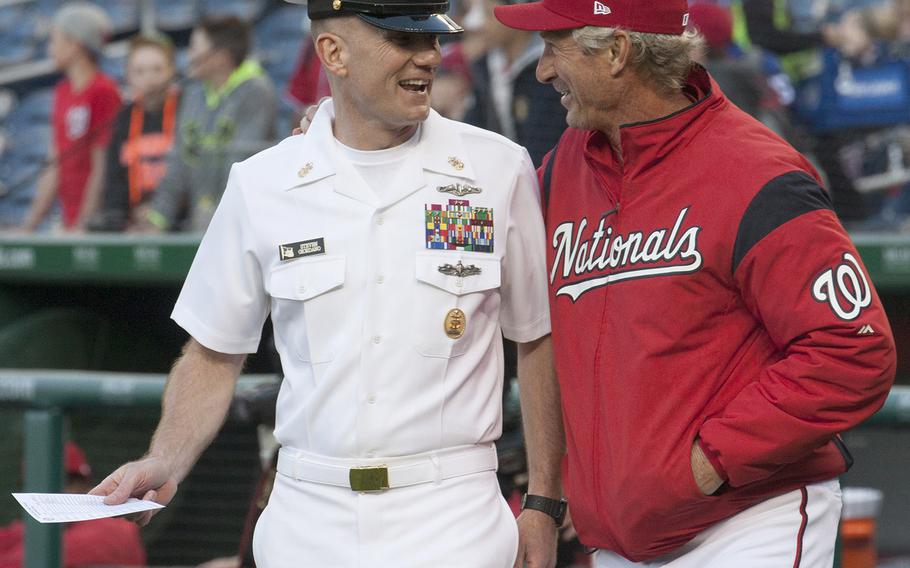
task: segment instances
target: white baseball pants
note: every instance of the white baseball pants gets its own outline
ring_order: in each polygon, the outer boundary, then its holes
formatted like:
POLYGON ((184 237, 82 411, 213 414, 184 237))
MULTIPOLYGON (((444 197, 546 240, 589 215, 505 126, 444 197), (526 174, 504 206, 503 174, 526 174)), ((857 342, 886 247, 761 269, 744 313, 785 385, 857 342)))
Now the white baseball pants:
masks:
POLYGON ((358 493, 347 488, 302 481, 278 474, 268 504, 256 526, 253 542, 254 557, 258 568, 511 568, 517 555, 518 535, 515 518, 502 496, 495 472, 489 471, 439 481, 392 489, 377 493, 358 493))
POLYGON ((594 568, 832 568, 842 501, 841 490, 837 478, 784 494, 760 503, 704 531, 678 551, 654 561, 638 563, 632 562, 610 551, 598 550, 594 557, 594 568))

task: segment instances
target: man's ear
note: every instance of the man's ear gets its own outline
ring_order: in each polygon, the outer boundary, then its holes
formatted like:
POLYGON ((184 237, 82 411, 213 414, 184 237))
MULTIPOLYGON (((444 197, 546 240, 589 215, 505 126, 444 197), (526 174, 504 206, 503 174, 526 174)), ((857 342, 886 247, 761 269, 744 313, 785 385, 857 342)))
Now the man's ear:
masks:
POLYGON ((608 70, 613 77, 617 76, 629 67, 632 50, 631 39, 627 31, 621 30, 616 30, 614 34, 612 45, 606 51, 606 55, 608 62, 608 70))
POLYGON ((344 39, 334 33, 328 32, 321 32, 314 40, 315 51, 321 62, 329 74, 339 77, 345 77, 348 72, 345 55, 347 47, 344 39))

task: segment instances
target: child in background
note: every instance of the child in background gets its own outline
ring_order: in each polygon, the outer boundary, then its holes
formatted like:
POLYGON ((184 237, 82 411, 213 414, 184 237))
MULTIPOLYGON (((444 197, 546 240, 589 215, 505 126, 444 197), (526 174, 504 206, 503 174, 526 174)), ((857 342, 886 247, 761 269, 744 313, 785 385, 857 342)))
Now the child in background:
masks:
POLYGON ((62 7, 54 17, 49 46, 49 55, 64 76, 55 88, 52 118, 52 139, 50 144, 48 165, 42 174, 30 209, 22 228, 30 232, 36 230, 46 217, 58 199, 62 210, 62 227, 64 231, 81 231, 100 205, 111 123, 120 107, 120 97, 116 83, 98 69, 98 59, 111 29, 107 15, 95 5, 74 1, 62 7))
POLYGON ((168 154, 173 146, 179 102, 179 94, 175 82, 176 71, 173 46, 165 36, 137 36, 131 41, 126 64, 126 82, 132 102, 121 110, 114 124, 110 147, 108 151, 103 213, 93 225, 93 229, 120 231, 135 228, 138 218, 143 217, 142 205, 148 201, 166 172, 168 154))

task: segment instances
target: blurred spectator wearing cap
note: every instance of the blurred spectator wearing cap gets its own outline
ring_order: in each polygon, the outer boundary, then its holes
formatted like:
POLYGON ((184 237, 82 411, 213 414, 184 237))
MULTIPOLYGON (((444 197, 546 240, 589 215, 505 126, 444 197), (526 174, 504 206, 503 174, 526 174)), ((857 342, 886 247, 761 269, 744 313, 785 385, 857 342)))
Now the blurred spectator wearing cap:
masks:
POLYGON ((453 42, 443 46, 441 52, 442 56, 441 63, 434 81, 432 104, 433 108, 443 116, 453 120, 463 121, 468 110, 474 105, 473 88, 473 79, 465 51, 463 43, 459 42, 453 42))
POLYGON ((819 62, 817 49, 836 41, 836 32, 832 26, 822 21, 826 10, 807 10, 812 14, 799 14, 795 8, 798 3, 791 0, 735 0, 730 3, 735 16, 734 41, 743 49, 758 46, 780 57, 782 66, 795 82, 817 71, 819 62))
POLYGON ((195 81, 186 88, 181 101, 174 149, 169 158, 167 172, 156 190, 144 222, 146 229, 161 231, 185 230, 190 231, 203 231, 214 213, 226 184, 231 165, 245 159, 268 146, 275 140, 277 101, 274 86, 258 62, 248 58, 251 44, 250 26, 236 16, 203 19, 192 31, 189 48, 190 60, 189 74, 195 81))
POLYGON ((734 44, 734 18, 729 8, 713 3, 698 3, 690 6, 688 26, 701 34, 705 40, 706 47, 703 53, 696 58, 710 73, 729 100, 776 132, 798 148, 805 146, 805 134, 795 127, 787 107, 794 99, 794 88, 788 76, 781 71, 774 55, 759 49, 751 49, 744 52, 734 44))
MULTIPOLYGON (((115 518, 68 523, 63 531, 62 546, 64 568, 74 568, 96 566, 145 566, 146 554, 136 525, 124 519, 115 518)), ((92 487, 92 470, 82 449, 73 442, 67 442, 64 447, 64 468, 66 476, 65 493, 84 494, 92 487)), ((16 521, 0 529, 0 568, 22 568, 24 556, 24 524, 20 521, 16 521)))
POLYGON ((311 41, 304 41, 298 56, 297 63, 294 71, 288 82, 286 93, 287 97, 294 106, 298 114, 302 115, 303 110, 331 94, 328 80, 311 41))
POLYGON ((61 207, 63 230, 79 231, 99 208, 105 174, 106 148, 110 140, 111 124, 120 107, 121 102, 116 82, 99 71, 97 62, 111 29, 110 21, 101 9, 89 3, 73 2, 62 7, 55 15, 50 37, 49 54, 55 65, 64 75, 55 88, 52 118, 52 139, 47 166, 39 180, 35 196, 22 228, 27 231, 34 231, 41 225, 58 199, 61 207))
POLYGON ((126 82, 133 101, 123 108, 115 121, 111 143, 108 153, 106 178, 102 214, 93 220, 92 228, 103 230, 123 230, 136 226, 141 204, 147 204, 167 170, 167 156, 172 148, 176 131, 179 94, 175 81, 174 48, 166 36, 137 36, 131 40, 126 62, 126 82))
POLYGON ((544 155, 555 145, 565 127, 565 111, 559 101, 561 96, 550 87, 537 81, 535 75, 537 61, 544 48, 543 43, 536 34, 508 28, 500 24, 493 16, 494 7, 501 4, 519 4, 521 0, 477 0, 479 28, 468 28, 466 32, 483 34, 488 46, 488 52, 471 66, 474 79, 474 105, 464 118, 465 122, 497 132, 526 147, 534 163, 539 165, 544 155))
POLYGON ((699 58, 701 63, 706 67, 728 98, 735 104, 753 116, 758 115, 763 89, 754 67, 740 58, 735 58, 729 55, 733 34, 733 20, 730 10, 726 7, 714 4, 697 4, 690 7, 689 27, 697 30, 704 37, 706 44, 704 56, 699 58))

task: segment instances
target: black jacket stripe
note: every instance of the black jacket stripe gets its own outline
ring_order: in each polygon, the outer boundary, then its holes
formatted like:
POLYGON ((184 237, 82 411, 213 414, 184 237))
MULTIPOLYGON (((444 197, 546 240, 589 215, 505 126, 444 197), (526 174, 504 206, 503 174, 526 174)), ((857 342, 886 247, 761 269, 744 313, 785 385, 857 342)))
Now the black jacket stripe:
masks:
POLYGON ((830 198, 825 190, 807 172, 795 171, 778 176, 767 183, 756 195, 747 208, 740 223, 734 247, 732 269, 735 273, 741 261, 756 244, 780 226, 806 213, 822 209, 832 210, 830 198))
POLYGON ((548 211, 552 175, 558 148, 558 142, 553 148, 550 154, 550 158, 545 167, 542 182, 542 202, 544 207, 544 211, 548 211))

